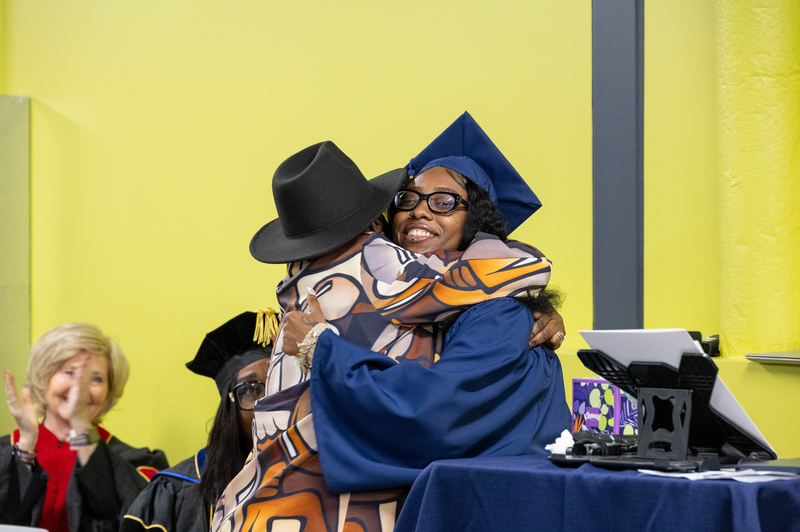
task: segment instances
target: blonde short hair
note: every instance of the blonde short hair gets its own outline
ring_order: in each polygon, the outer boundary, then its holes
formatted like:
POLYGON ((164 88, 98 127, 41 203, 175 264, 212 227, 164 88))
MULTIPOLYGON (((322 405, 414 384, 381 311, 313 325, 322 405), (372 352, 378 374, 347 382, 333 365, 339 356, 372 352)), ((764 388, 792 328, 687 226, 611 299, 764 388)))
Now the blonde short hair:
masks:
POLYGON ((51 378, 66 361, 83 351, 106 358, 108 363, 108 393, 100 411, 92 422, 99 423, 102 418, 116 403, 122 395, 129 373, 129 364, 119 345, 112 339, 105 336, 97 326, 84 323, 69 323, 54 328, 40 337, 32 347, 28 365, 28 382, 40 417, 44 416, 46 409, 45 395, 51 378))

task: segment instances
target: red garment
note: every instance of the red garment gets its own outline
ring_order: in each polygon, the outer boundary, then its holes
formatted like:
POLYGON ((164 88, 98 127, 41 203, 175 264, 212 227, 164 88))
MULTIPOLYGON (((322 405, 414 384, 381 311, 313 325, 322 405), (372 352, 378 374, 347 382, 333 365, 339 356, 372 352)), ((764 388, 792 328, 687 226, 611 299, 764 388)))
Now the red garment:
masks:
MULTIPOLYGON (((39 527, 52 532, 69 532, 69 525, 67 516, 66 499, 68 484, 78 452, 71 450, 69 444, 59 441, 57 437, 40 423, 38 439, 35 449, 40 466, 48 473, 49 477, 42 515, 39 527)), ((107 442, 111 435, 104 429, 98 426, 98 431, 101 438, 107 442)), ((13 434, 13 442, 18 443, 20 435, 18 429, 13 434)))

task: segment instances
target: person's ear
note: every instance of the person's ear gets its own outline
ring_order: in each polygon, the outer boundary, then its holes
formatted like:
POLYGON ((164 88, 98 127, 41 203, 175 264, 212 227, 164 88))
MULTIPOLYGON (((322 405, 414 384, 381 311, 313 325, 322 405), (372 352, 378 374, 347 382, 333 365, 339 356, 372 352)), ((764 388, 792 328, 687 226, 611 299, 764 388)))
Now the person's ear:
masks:
POLYGON ((384 220, 382 216, 377 219, 373 221, 369 228, 370 231, 375 232, 383 232, 384 230, 384 220))

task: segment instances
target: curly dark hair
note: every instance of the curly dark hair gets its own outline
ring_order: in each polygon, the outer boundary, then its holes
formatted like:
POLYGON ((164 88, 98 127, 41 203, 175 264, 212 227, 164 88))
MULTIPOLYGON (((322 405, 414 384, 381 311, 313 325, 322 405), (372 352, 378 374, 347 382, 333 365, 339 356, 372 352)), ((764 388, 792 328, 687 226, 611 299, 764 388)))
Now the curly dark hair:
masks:
POLYGON ((508 236, 507 224, 496 204, 492 202, 488 193, 482 189, 471 180, 454 171, 448 169, 447 172, 455 179, 461 178, 469 199, 469 203, 467 215, 462 231, 462 236, 458 248, 459 252, 465 250, 474 239, 478 232, 482 232, 496 236, 505 242, 508 236))

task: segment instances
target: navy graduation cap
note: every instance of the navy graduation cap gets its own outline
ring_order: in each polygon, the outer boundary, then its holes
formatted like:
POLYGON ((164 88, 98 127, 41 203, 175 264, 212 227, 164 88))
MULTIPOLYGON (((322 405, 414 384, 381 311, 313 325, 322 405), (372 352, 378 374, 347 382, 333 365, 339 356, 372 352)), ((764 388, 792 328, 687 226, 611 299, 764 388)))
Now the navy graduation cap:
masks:
POLYGON ((417 175, 432 167, 440 166, 457 172, 467 177, 488 193, 505 218, 510 233, 525 221, 540 207, 541 203, 529 186, 468 112, 465 112, 414 158, 410 162, 407 167, 409 178, 417 175))

